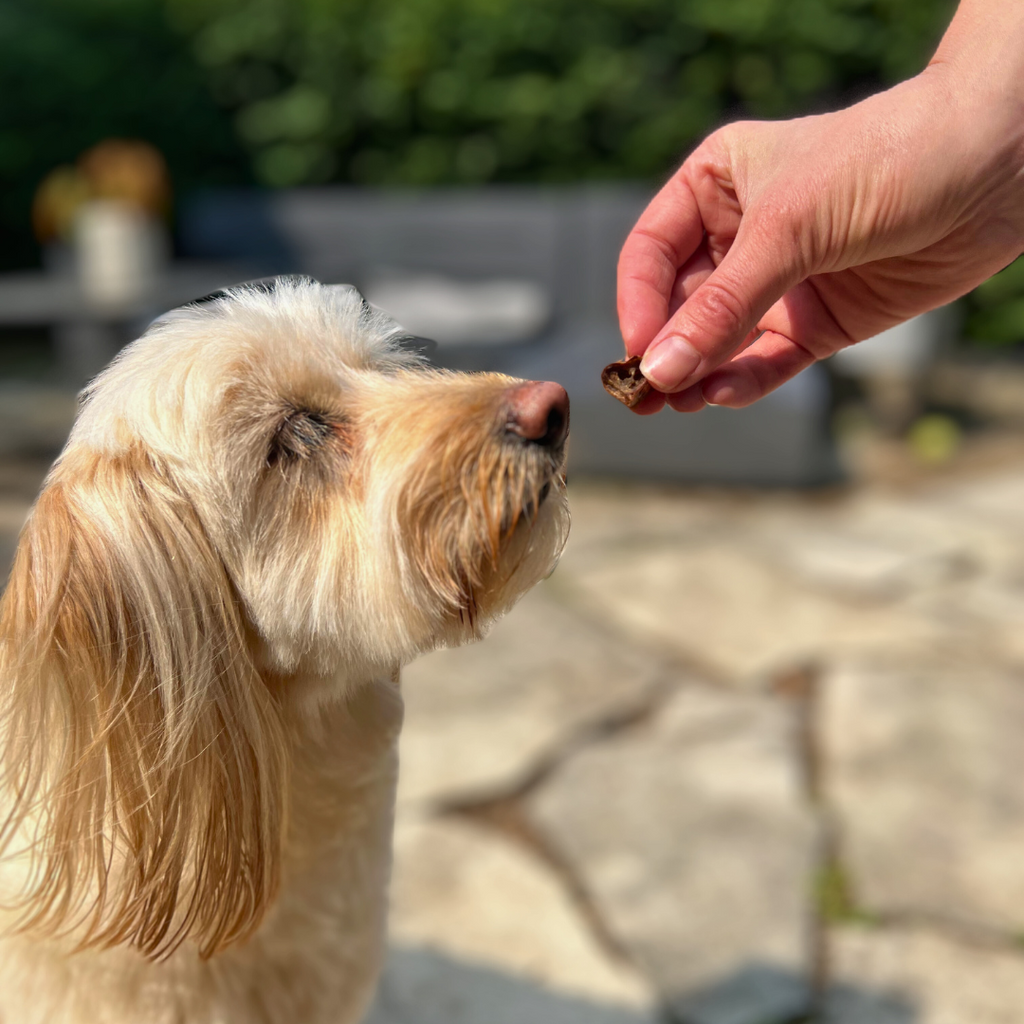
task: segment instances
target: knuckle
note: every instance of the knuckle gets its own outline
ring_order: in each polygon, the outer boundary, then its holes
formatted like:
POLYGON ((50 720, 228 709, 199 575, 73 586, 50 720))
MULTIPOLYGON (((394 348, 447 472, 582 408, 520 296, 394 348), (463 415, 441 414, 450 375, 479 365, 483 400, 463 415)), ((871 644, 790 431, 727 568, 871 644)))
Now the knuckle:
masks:
POLYGON ((661 233, 639 225, 632 233, 630 237, 638 251, 631 254, 633 260, 642 253, 648 259, 653 259, 673 268, 678 267, 683 260, 682 254, 673 241, 661 233))
POLYGON ((738 340, 739 336, 746 333, 747 321, 749 315, 747 302, 735 285, 728 281, 709 280, 699 292, 701 300, 699 315, 705 326, 723 339, 738 340))

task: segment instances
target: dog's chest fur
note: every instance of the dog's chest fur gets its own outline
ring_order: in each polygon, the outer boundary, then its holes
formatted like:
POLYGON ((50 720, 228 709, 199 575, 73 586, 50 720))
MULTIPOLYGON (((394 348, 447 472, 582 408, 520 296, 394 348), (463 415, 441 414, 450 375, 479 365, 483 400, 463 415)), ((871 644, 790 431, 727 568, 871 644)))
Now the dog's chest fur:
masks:
POLYGON ((225 1024, 349 1024, 360 1019, 368 1004, 384 953, 387 881, 390 871, 390 846, 397 767, 397 741, 403 710, 399 688, 387 677, 361 687, 350 702, 325 709, 313 739, 307 725, 292 740, 292 773, 289 783, 289 816, 279 895, 251 939, 203 961, 190 944, 179 948, 166 961, 152 962, 131 949, 84 950, 68 956, 69 941, 25 943, 18 937, 0 940, 0 1024, 180 1024, 183 1020, 225 1024))

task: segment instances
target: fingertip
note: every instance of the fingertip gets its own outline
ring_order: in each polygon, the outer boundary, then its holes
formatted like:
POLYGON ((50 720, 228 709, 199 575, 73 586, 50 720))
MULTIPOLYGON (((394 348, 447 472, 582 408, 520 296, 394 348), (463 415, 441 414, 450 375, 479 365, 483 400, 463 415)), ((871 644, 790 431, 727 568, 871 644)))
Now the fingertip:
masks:
POLYGON ((635 323, 628 326, 624 323, 620 323, 620 331, 623 340, 624 358, 629 359, 635 356, 643 356, 653 336, 653 332, 641 329, 635 323))
POLYGON ((644 416, 649 416, 660 412, 666 403, 666 396, 662 393, 652 389, 631 411, 637 415, 644 416))
POLYGON ((732 361, 706 376, 701 383, 703 395, 708 404, 733 408, 742 408, 757 402, 789 380, 815 361, 813 354, 804 346, 781 334, 768 330, 732 361))
POLYGON ((738 373, 727 373, 708 378, 702 383, 701 388, 703 399, 708 405, 737 408, 751 404, 760 396, 750 381, 738 373))
POLYGON ((627 359, 637 355, 642 356, 652 340, 662 328, 667 317, 667 312, 659 301, 653 301, 648 297, 644 301, 620 302, 619 315, 619 326, 627 359))
POLYGON ((656 389, 668 393, 682 391, 699 368, 704 358, 684 337, 670 336, 661 339, 647 350, 641 363, 640 370, 656 389))
POLYGON ((692 413, 701 411, 705 407, 706 403, 703 397, 700 385, 695 385, 682 391, 675 393, 666 396, 667 402, 675 411, 683 413, 692 413))

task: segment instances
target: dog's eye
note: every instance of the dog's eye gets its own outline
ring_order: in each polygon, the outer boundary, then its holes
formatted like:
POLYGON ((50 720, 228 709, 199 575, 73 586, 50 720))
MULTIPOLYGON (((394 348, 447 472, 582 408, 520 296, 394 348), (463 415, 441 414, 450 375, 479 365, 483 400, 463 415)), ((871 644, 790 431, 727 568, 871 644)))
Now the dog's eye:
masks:
POLYGON ((275 432, 268 451, 267 462, 270 467, 281 462, 305 461, 313 457, 332 440, 343 438, 345 425, 335 417, 331 417, 323 413, 304 409, 294 409, 287 413, 275 432))

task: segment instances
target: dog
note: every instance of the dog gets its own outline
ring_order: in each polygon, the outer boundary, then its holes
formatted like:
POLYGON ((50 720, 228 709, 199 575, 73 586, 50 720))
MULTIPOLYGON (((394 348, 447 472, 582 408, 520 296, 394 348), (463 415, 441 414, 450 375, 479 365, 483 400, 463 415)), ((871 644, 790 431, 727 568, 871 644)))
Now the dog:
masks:
POLYGON ((21 536, 0 617, 0 1022, 13 1024, 355 1024, 372 998, 383 955, 401 699, 398 669, 420 653, 473 640, 555 565, 569 529, 563 470, 569 403, 561 386, 488 374, 458 374, 429 367, 400 327, 347 286, 325 286, 309 279, 282 279, 227 290, 157 320, 86 389, 69 441, 51 470, 21 536))

